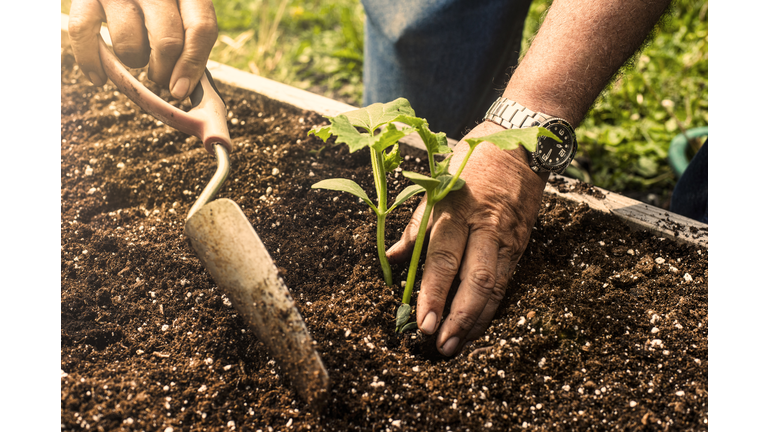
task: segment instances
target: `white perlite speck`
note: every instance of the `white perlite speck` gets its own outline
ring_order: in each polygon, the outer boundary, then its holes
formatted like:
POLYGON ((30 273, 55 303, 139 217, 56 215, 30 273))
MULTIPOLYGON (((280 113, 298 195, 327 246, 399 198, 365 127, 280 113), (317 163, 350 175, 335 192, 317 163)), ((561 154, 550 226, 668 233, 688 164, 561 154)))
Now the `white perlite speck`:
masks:
POLYGON ((655 262, 658 264, 663 264, 665 263, 665 259, 660 257, 659 257, 655 259, 655 262))
POLYGON ((651 347, 654 348, 663 348, 663 342, 659 339, 655 339, 651 341, 651 347))
POLYGON ((651 333, 654 334, 658 333, 659 331, 660 330, 656 327, 654 327, 651 329, 651 333))
POLYGON ((401 427, 401 420, 395 420, 391 422, 394 427, 401 427))
POLYGON ((202 392, 201 393, 206 391, 207 389, 207 387, 204 383, 198 390, 198 392, 202 392))
POLYGON ((567 392, 571 390, 570 386, 566 384, 562 386, 562 390, 566 391, 567 392))
POLYGON ((685 395, 685 392, 681 390, 679 391, 675 392, 676 396, 680 396, 681 397, 685 395))
POLYGON ((271 171, 272 176, 276 176, 280 173, 279 169, 275 167, 275 168, 272 169, 272 173, 271 171))
POLYGON ((163 326, 162 324, 161 331, 167 331, 169 329, 169 325, 165 324, 163 326))
POLYGON ((685 282, 692 282, 693 280, 692 276, 688 273, 685 273, 683 277, 683 278, 685 282))
POLYGON ((629 404, 630 407, 635 408, 633 407, 637 406, 637 402, 635 401, 630 401, 629 404))

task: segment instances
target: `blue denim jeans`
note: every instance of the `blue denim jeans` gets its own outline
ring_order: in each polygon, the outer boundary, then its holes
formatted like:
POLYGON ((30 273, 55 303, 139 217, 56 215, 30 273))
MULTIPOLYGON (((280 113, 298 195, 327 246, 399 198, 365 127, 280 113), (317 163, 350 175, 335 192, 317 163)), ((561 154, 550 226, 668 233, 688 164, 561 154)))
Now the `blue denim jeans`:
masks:
POLYGON ((670 205, 670 211, 708 224, 708 139, 692 159, 677 183, 674 189, 670 205))
POLYGON ((432 131, 443 131, 450 137, 459 138, 480 121, 491 104, 502 92, 518 60, 523 28, 531 0, 361 0, 366 12, 364 67, 363 79, 364 85, 363 104, 387 102, 403 96, 409 100, 417 116, 427 118, 432 131))

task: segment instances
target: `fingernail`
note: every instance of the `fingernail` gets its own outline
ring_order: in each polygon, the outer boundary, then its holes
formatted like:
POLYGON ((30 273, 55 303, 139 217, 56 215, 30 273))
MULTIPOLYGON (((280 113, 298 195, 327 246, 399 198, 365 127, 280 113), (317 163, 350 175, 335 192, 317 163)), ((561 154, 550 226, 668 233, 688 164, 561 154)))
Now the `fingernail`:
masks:
POLYGON ((177 99, 181 99, 186 96, 189 88, 189 79, 184 77, 179 79, 178 79, 176 83, 171 91, 172 96, 177 99))
POLYGON ((94 72, 90 72, 88 75, 90 80, 94 86, 100 87, 104 84, 101 80, 99 76, 99 75, 94 72))
POLYGON ((449 339, 443 346, 441 350, 442 354, 446 356, 450 356, 453 355, 457 347, 459 342, 459 338, 456 336, 454 337, 449 339))
POLYGON ((437 321, 435 312, 429 312, 422 322, 421 328, 423 332, 429 335, 433 334, 435 332, 436 328, 437 321))

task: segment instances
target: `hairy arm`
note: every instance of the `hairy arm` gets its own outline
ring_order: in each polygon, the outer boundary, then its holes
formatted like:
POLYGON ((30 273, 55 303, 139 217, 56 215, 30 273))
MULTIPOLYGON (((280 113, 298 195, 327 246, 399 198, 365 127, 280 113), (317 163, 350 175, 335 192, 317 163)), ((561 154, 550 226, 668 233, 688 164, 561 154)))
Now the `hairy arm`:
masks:
POLYGON ((574 126, 579 124, 610 79, 633 54, 639 49, 670 3, 670 0, 555 0, 548 12, 546 18, 527 53, 514 73, 505 90, 504 97, 517 101, 530 109, 565 118, 574 126))

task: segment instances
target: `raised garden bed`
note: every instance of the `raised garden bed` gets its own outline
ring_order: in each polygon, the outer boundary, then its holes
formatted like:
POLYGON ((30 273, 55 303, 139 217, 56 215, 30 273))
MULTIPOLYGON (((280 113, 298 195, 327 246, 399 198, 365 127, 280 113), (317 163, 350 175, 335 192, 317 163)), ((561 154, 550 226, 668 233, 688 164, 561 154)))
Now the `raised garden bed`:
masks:
MULTIPOLYGON (((61 236, 61 430, 329 430, 421 431, 428 430, 707 430, 708 256, 706 246, 671 241, 656 231, 633 231, 615 217, 547 192, 529 245, 508 288, 507 296, 486 336, 449 360, 435 353, 434 342, 418 334, 398 335, 391 326, 401 291, 384 286, 376 258, 374 218, 350 195, 309 189, 316 180, 332 177, 352 178, 363 185, 371 185, 367 156, 307 138, 307 130, 325 119, 245 90, 220 85, 231 114, 232 175, 220 194, 238 202, 272 254, 312 334, 333 382, 325 411, 310 412, 282 378, 280 371, 196 258, 183 233, 185 213, 215 169, 215 162, 196 140, 156 122, 110 86, 93 88, 78 70, 68 49, 62 51, 61 236)), ((390 217, 386 236, 394 242, 418 201, 414 197, 390 217)), ((420 150, 410 149, 403 169, 424 171, 420 150)), ((554 185, 568 194, 602 195, 591 187, 554 185)), ((396 280, 405 280, 406 265, 393 267, 396 280)), ((408 183, 399 175, 394 187, 401 190, 408 183)))

